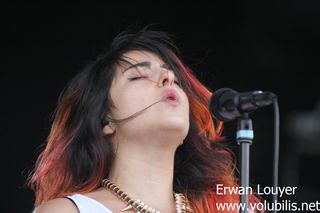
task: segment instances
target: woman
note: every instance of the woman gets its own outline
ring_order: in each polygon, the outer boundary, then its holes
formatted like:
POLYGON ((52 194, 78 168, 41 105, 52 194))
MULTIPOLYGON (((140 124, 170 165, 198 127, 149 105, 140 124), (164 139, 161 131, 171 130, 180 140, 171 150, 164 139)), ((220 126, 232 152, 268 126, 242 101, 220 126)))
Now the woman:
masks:
POLYGON ((238 195, 230 194, 219 195, 215 192, 217 183, 232 187, 236 186, 231 155, 219 142, 221 138, 222 122, 213 121, 207 108, 211 92, 195 78, 190 69, 181 62, 177 48, 167 34, 157 31, 143 30, 136 33, 122 33, 114 39, 107 53, 103 54, 90 64, 70 82, 60 98, 46 148, 40 156, 30 182, 36 194, 36 212, 118 212, 122 211, 137 212, 218 212, 216 203, 229 202, 238 202, 238 195))

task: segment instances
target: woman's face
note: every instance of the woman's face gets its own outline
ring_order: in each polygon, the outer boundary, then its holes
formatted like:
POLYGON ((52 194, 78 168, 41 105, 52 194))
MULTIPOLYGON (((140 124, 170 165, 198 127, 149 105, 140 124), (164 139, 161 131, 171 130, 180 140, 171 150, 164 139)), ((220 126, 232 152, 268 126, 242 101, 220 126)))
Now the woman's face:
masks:
POLYGON ((110 91, 111 97, 115 106, 108 116, 114 119, 122 119, 133 115, 138 112, 139 114, 123 122, 115 124, 116 130, 116 134, 120 134, 124 138, 137 139, 157 137, 161 134, 164 136, 169 135, 175 136, 182 141, 186 136, 189 129, 189 104, 187 96, 183 90, 179 86, 178 80, 165 62, 155 54, 145 51, 131 51, 124 54, 123 58, 130 63, 125 63, 117 68, 115 77, 114 77, 110 91))

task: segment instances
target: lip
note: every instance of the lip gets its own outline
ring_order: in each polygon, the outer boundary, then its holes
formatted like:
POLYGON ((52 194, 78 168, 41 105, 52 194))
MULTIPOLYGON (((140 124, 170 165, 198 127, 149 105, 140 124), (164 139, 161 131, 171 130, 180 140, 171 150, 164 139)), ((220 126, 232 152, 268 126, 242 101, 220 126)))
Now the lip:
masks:
POLYGON ((175 90, 171 89, 167 89, 163 92, 162 99, 163 101, 169 104, 174 106, 178 106, 180 103, 179 96, 177 92, 175 90))

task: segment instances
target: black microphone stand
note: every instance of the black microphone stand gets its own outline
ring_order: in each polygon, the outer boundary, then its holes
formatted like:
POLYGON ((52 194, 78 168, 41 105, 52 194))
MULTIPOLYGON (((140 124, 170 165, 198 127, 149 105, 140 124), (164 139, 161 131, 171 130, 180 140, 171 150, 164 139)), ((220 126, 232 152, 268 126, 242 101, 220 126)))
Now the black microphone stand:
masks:
POLYGON ((241 194, 240 198, 241 206, 243 206, 240 211, 242 213, 247 213, 248 211, 249 199, 248 192, 250 192, 249 187, 249 168, 250 150, 250 146, 252 143, 254 137, 252 125, 252 120, 249 118, 248 113, 243 113, 241 117, 238 119, 237 136, 236 135, 238 145, 240 145, 240 155, 241 159, 240 161, 241 165, 240 176, 240 181, 242 189, 244 189, 244 193, 241 194))

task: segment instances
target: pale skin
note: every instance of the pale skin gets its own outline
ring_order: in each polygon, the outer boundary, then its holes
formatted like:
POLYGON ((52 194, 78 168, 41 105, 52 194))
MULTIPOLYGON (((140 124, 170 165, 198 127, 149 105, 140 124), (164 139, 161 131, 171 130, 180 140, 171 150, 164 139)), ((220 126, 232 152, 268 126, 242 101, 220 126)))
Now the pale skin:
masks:
MULTIPOLYGON (((119 66, 112 84, 110 92, 111 96, 116 108, 111 110, 109 117, 119 119, 127 117, 144 108, 149 105, 158 101, 162 98, 165 90, 173 90, 177 95, 179 100, 177 105, 162 101, 154 105, 136 117, 125 122, 117 124, 111 122, 103 128, 102 134, 111 138, 116 156, 112 166, 108 178, 129 194, 132 198, 141 200, 149 206, 163 212, 175 212, 175 204, 173 194, 173 183, 174 157, 176 149, 182 144, 189 130, 189 105, 187 96, 183 90, 175 83, 175 75, 171 72, 165 71, 162 66, 164 63, 158 56, 152 53, 144 51, 131 51, 125 54, 126 59, 132 64, 146 61, 151 63, 152 70, 159 73, 152 80, 143 78, 130 81, 126 72, 124 72, 130 65, 119 66)), ((84 195, 96 200, 114 212, 118 212, 126 206, 124 202, 103 187, 84 195)), ((37 209, 36 213, 62 213, 66 212, 71 213, 77 213, 78 211, 74 205, 68 200, 64 198, 57 198, 40 205, 37 209)))

